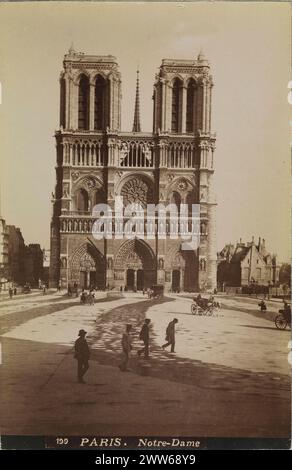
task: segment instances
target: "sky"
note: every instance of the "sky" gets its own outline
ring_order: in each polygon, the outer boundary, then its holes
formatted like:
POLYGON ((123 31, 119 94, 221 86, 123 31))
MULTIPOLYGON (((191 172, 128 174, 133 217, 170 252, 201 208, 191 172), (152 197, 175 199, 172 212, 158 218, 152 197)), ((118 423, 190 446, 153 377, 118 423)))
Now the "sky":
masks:
POLYGON ((117 56, 122 78, 122 130, 131 130, 133 121, 135 92, 136 68, 140 69, 140 107, 142 131, 152 131, 152 96, 154 79, 163 58, 177 58, 194 59, 202 49, 211 66, 214 83, 212 105, 212 129, 217 135, 217 148, 215 154, 215 181, 217 197, 217 250, 221 250, 225 243, 251 240, 251 236, 265 238, 267 248, 273 253, 277 253, 281 262, 290 258, 290 131, 291 107, 287 102, 288 83, 291 78, 290 49, 290 5, 286 3, 214 3, 118 3, 39 2, 35 3, 0 3, 0 80, 2 84, 2 103, 0 107, 0 157, 1 213, 6 222, 20 227, 26 243, 38 243, 49 249, 49 227, 52 210, 50 200, 55 182, 55 150, 54 133, 59 124, 59 78, 63 57, 73 42, 75 50, 89 54, 117 56))

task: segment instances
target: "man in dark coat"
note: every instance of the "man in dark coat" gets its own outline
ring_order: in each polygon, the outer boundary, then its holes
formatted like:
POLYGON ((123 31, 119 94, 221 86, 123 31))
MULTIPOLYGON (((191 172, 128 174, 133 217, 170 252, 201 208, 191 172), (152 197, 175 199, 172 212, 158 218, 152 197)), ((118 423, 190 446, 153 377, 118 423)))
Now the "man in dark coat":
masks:
POLYGON ((126 331, 123 333, 122 338, 122 344, 123 356, 121 364, 119 366, 120 370, 124 372, 129 370, 128 366, 130 359, 132 348, 132 339, 130 333, 132 328, 132 324, 127 324, 126 327, 126 331))
POLYGON ((168 342, 163 345, 162 346, 163 349, 170 345, 171 347, 171 352, 174 352, 175 350, 175 324, 178 323, 178 319, 174 318, 168 325, 166 331, 166 335, 165 339, 168 342))
POLYGON ((143 352, 144 353, 144 357, 147 358, 149 357, 149 329, 151 320, 146 318, 142 327, 139 337, 140 340, 144 342, 144 346, 142 349, 138 350, 137 354, 140 356, 143 352))
POLYGON ((82 329, 81 329, 78 334, 79 338, 75 341, 75 356, 73 356, 77 359, 78 363, 78 367, 77 371, 78 377, 78 382, 81 383, 85 383, 83 379, 83 377, 87 371, 89 367, 89 363, 88 363, 90 355, 89 347, 85 338, 87 332, 82 329))

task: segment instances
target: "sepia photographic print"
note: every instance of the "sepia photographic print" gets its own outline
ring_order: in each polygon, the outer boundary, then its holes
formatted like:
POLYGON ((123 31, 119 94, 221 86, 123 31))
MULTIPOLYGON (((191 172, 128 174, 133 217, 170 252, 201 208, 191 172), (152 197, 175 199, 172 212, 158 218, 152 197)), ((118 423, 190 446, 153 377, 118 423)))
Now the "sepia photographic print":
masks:
POLYGON ((290 448, 291 424, 291 304, 290 149, 292 90, 291 73, 291 5, 287 2, 0 2, 0 360, 0 441, 2 449, 195 450, 203 449, 290 448))

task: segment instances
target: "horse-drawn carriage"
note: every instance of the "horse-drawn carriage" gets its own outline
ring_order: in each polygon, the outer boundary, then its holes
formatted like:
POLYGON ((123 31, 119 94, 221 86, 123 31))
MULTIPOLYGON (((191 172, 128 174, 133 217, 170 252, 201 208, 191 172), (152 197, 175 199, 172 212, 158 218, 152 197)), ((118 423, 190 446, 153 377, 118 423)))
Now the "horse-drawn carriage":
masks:
POLYGON ((151 299, 155 298, 159 298, 163 296, 164 292, 164 286, 162 285, 152 285, 149 291, 149 298, 151 299))
POLYGON ((220 304, 212 295, 209 299, 203 298, 200 295, 193 299, 193 302, 191 306, 191 310, 192 314, 197 315, 211 316, 214 312, 219 310, 220 306, 220 304))
POLYGON ((275 321, 275 326, 279 329, 284 330, 288 325, 291 329, 291 306, 289 305, 285 302, 284 304, 284 308, 279 310, 279 315, 276 316, 275 321))

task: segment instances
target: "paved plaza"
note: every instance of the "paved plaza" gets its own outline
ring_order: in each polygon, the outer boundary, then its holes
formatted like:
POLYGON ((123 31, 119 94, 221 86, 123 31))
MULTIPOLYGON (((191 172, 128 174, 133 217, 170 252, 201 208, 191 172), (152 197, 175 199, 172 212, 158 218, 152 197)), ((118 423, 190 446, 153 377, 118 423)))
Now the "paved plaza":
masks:
POLYGON ((245 437, 287 437, 290 432, 290 367, 288 363, 288 343, 291 337, 291 330, 281 331, 276 329, 273 320, 280 306, 277 302, 267 302, 268 311, 260 314, 256 299, 221 297, 221 310, 210 316, 191 315, 191 299, 186 295, 168 295, 159 300, 149 300, 140 293, 114 297, 101 292, 97 294, 94 306, 80 305, 79 298, 68 298, 63 292, 44 295, 37 293, 0 301, 0 330, 2 351, 0 409, 1 434, 52 435, 139 435, 245 437), (73 344, 81 327, 88 332, 87 338, 91 351, 90 369, 86 375, 86 384, 77 383, 73 344), (121 357, 121 338, 126 323, 133 323, 133 352, 129 372, 121 373, 118 367, 121 357), (146 316, 151 319, 151 343, 149 360, 137 356, 137 351, 142 345, 139 339, 139 332, 146 316), (176 351, 172 354, 160 347, 165 341, 165 330, 168 322, 176 317, 178 321, 176 335, 176 351))

